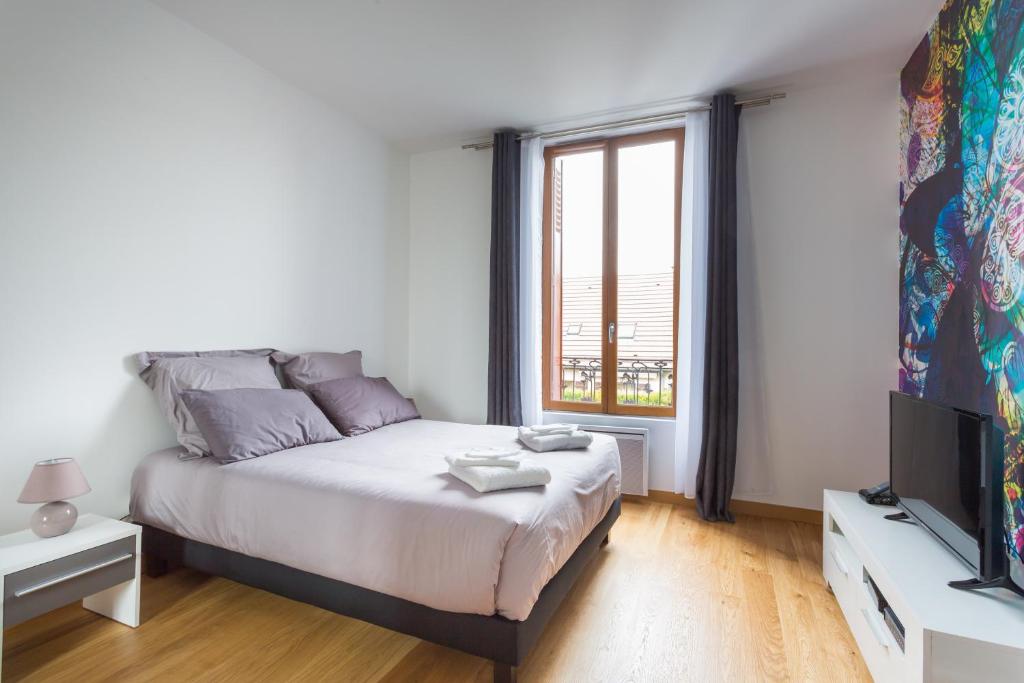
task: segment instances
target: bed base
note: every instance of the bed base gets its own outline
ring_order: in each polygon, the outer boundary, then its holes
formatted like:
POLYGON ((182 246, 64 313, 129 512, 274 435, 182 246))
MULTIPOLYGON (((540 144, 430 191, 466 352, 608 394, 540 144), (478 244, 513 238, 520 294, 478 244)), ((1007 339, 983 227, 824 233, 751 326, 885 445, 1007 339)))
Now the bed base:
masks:
POLYGON ((513 621, 497 615, 489 616, 444 611, 269 561, 184 538, 154 527, 143 525, 142 550, 146 575, 156 577, 181 566, 225 578, 438 644, 492 660, 495 683, 513 683, 516 677, 516 669, 534 646, 545 627, 590 561, 607 542, 611 528, 620 514, 622 504, 617 499, 603 518, 541 592, 528 618, 523 621, 513 621))

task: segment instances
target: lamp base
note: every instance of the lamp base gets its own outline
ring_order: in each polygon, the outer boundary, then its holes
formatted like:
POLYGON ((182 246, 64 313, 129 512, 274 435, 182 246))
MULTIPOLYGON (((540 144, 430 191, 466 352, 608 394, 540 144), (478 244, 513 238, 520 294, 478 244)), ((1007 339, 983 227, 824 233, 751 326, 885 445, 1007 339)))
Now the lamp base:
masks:
POLYGON ((47 538, 63 535, 72 529, 78 519, 78 511, 74 505, 65 501, 55 501, 43 505, 32 514, 30 524, 31 529, 38 537, 47 538))

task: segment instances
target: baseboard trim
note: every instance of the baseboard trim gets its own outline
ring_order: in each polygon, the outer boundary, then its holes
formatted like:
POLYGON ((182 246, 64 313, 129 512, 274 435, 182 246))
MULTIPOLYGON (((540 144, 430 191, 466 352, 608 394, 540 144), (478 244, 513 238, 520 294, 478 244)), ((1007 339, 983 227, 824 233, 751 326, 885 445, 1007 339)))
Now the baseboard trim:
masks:
MULTIPOLYGON (((779 519, 813 524, 822 525, 822 512, 817 510, 771 504, 767 503, 734 499, 731 503, 731 509, 735 513, 774 519, 779 519)), ((690 507, 695 507, 695 501, 680 494, 667 491, 649 490, 648 497, 624 494, 623 499, 627 501, 653 502, 690 507)))
POLYGON ((681 505, 691 507, 695 507, 695 500, 686 498, 683 494, 650 489, 647 496, 628 494, 622 494, 623 500, 637 502, 651 502, 664 503, 674 505, 681 505))

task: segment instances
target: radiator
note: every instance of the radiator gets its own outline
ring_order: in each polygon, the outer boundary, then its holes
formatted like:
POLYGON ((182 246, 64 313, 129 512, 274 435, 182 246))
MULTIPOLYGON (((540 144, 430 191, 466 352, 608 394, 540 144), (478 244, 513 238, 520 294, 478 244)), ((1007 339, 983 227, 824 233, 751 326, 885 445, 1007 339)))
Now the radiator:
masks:
POLYGON ((622 475, 622 493, 643 496, 648 496, 648 428, 635 428, 581 425, 580 429, 584 431, 608 434, 616 439, 620 456, 622 475))

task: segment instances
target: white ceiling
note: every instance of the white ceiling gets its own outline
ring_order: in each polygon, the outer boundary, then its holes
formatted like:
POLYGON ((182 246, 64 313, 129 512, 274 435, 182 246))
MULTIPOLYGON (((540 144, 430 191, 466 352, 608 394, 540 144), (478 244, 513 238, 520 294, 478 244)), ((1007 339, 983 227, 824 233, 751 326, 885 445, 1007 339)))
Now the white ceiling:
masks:
POLYGON ((939 10, 941 0, 380 0, 154 0, 159 5, 290 82, 322 98, 407 150, 430 149, 477 137, 501 126, 526 127, 710 93, 723 88, 765 83, 802 70, 876 56, 895 71, 909 55, 939 10))

